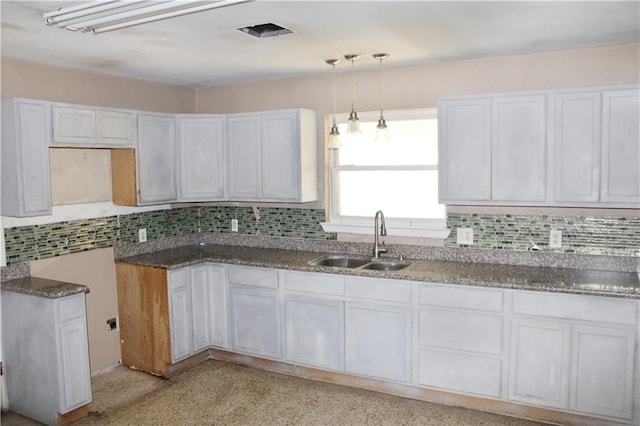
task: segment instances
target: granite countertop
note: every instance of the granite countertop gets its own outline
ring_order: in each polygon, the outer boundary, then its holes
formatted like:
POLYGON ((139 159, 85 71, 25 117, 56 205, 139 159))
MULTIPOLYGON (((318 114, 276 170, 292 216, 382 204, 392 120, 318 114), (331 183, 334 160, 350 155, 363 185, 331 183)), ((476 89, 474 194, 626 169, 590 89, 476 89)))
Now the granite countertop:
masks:
POLYGON ((543 291, 640 299, 640 280, 637 272, 622 272, 582 269, 526 266, 419 259, 405 259, 412 262, 411 266, 398 271, 376 271, 361 269, 336 268, 310 265, 309 261, 332 253, 227 245, 208 244, 185 246, 151 252, 118 259, 118 262, 137 264, 169 269, 175 269, 203 262, 209 262, 305 271, 417 281, 543 291))
POLYGON ((24 277, 1 282, 1 289, 45 298, 58 298, 80 293, 86 293, 90 291, 87 286, 48 279, 33 277, 24 277))

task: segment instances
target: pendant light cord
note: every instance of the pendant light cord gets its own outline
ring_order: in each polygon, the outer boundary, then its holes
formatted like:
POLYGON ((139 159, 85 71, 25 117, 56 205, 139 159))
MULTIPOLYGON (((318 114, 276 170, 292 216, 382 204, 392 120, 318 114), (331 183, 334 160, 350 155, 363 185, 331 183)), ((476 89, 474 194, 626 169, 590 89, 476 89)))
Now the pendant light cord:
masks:
POLYGON ((336 124, 336 100, 335 81, 335 64, 332 65, 333 71, 332 75, 333 93, 333 126, 337 125, 336 124))
POLYGON ((355 75, 354 68, 355 58, 353 58, 351 59, 352 67, 352 111, 355 111, 355 75))
POLYGON ((383 118, 383 83, 382 68, 382 64, 383 58, 379 59, 379 72, 380 92, 380 118, 383 118))

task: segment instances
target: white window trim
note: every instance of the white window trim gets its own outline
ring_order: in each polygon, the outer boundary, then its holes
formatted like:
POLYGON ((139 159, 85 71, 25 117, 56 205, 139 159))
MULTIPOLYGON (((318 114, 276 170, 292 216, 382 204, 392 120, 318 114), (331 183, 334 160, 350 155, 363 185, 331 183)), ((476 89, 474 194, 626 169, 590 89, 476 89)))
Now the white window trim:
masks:
MULTIPOLYGON (((328 154, 329 160, 328 165, 329 171, 328 175, 329 195, 329 222, 321 222, 324 232, 358 234, 374 234, 373 218, 353 218, 347 219, 340 217, 335 214, 334 206, 338 203, 338 195, 332 191, 333 185, 338 169, 334 167, 336 159, 333 151, 329 149, 328 154), (367 225, 368 219, 372 222, 367 225)), ((446 239, 451 232, 446 226, 446 213, 445 218, 441 219, 424 220, 405 223, 394 220, 387 220, 387 234, 391 236, 442 239, 446 239)), ((434 107, 427 109, 420 109, 389 111, 385 112, 386 119, 394 120, 413 119, 418 117, 422 118, 426 117, 433 118, 437 117, 437 111, 434 107)), ((362 121, 376 121, 379 113, 380 112, 359 112, 362 121)), ((425 170, 433 170, 434 166, 407 166, 406 169, 425 170)), ((354 169, 361 170, 367 169, 367 166, 353 166, 354 169)), ((339 169, 345 170, 352 167, 344 166, 339 169)), ((394 166, 389 169, 397 169, 400 167, 394 166)), ((381 167, 373 167, 377 170, 381 167)))

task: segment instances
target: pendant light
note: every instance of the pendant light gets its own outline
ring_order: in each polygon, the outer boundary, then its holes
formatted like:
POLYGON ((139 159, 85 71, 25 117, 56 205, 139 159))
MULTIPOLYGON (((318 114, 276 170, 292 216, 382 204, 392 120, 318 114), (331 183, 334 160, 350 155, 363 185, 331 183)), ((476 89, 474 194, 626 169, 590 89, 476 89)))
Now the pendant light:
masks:
POLYGON ((336 100, 335 77, 335 66, 342 60, 338 59, 328 59, 324 61, 333 67, 332 71, 333 103, 333 121, 330 129, 328 145, 328 149, 333 149, 333 150, 342 148, 341 140, 340 135, 338 128, 336 124, 336 100))
POLYGON ((375 142, 381 142, 379 143, 389 142, 389 135, 387 126, 384 118, 383 111, 383 89, 382 66, 382 62, 389 57, 389 54, 383 53, 376 53, 378 54, 373 54, 373 58, 379 61, 380 96, 380 116, 378 122, 376 131, 375 142))
POLYGON ((349 54, 345 55, 345 59, 351 61, 352 69, 352 109, 348 119, 347 133, 352 135, 361 133, 360 122, 354 107, 355 101, 355 80, 354 65, 355 61, 359 59, 360 56, 356 54, 349 54))

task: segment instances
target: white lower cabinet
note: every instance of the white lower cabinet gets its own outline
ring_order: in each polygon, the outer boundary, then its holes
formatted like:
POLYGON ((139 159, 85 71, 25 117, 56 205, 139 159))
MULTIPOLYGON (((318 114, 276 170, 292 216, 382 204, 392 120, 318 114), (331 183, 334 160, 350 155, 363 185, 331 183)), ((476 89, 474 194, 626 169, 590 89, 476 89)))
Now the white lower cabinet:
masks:
POLYGON ((397 306, 360 302, 346 302, 345 307, 345 372, 398 381, 411 382, 411 353, 412 349, 411 330, 411 309, 397 306))
POLYGON ((176 362, 211 346, 226 348, 226 289, 225 268, 221 266, 203 264, 174 270, 169 272, 169 287, 170 323, 172 362, 176 362))
POLYGON ((570 409, 580 412, 628 419, 632 418, 634 383, 634 357, 636 345, 636 335, 633 330, 625 330, 597 327, 575 326, 572 332, 572 342, 570 404, 570 409))
POLYGON ((570 326, 565 324, 517 319, 512 322, 511 345, 511 361, 509 391, 509 398, 513 400, 556 408, 567 408, 570 351, 570 326))
POLYGON ((500 398, 503 394, 505 340, 503 312, 503 292, 499 290, 435 284, 420 284, 418 291, 420 307, 418 313, 418 384, 430 387, 494 398, 500 398))
POLYGON ((6 367, 7 392, 10 410, 48 425, 58 424, 59 416, 90 403, 92 399, 85 303, 85 294, 81 293, 54 299, 18 293, 2 291, 2 312, 4 363, 6 367))
POLYGON ((293 363, 338 371, 344 370, 344 301, 297 295, 287 295, 285 299, 286 332, 287 338, 287 360, 293 363))
POLYGON ((509 388, 509 399, 526 403, 628 422, 638 418, 634 385, 637 381, 638 331, 638 303, 634 300, 587 296, 559 295, 547 293, 530 293, 521 291, 513 293, 513 313, 519 316, 512 319, 511 342, 511 362, 509 388))
POLYGON ((233 351, 274 359, 282 359, 281 341, 280 312, 278 295, 276 291, 268 289, 243 287, 231 285, 230 290, 231 340, 231 347, 233 351))

